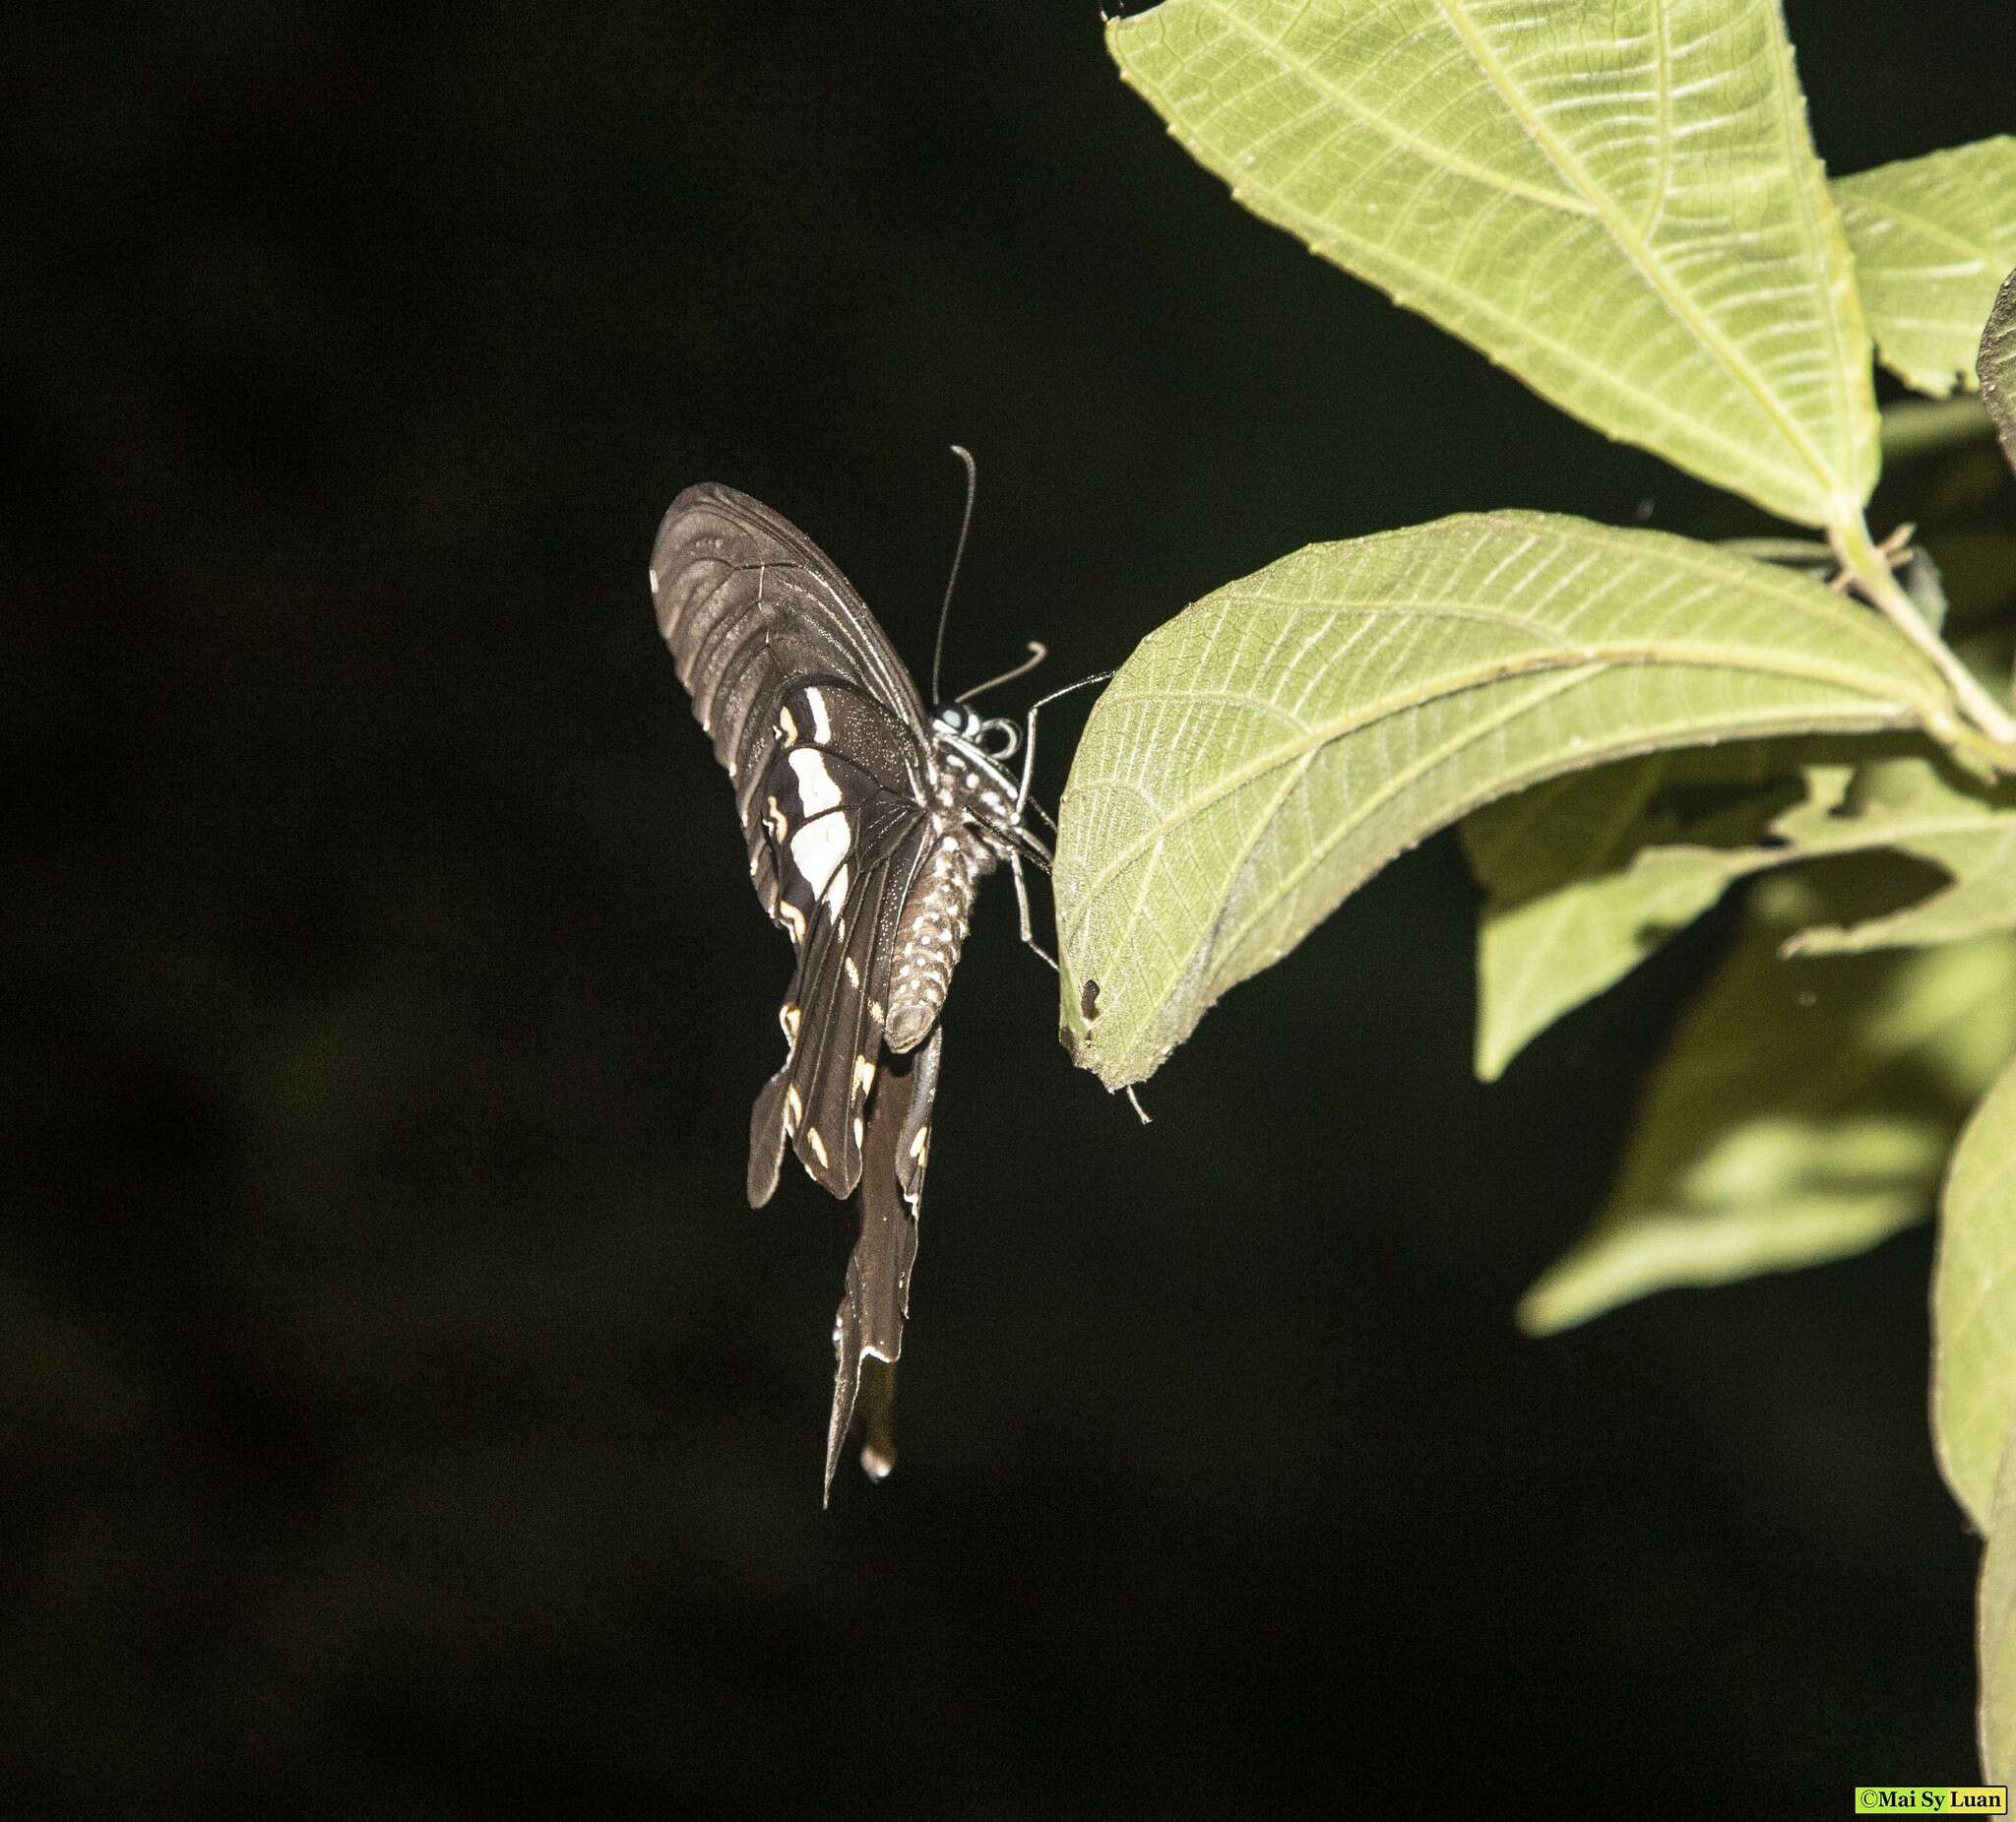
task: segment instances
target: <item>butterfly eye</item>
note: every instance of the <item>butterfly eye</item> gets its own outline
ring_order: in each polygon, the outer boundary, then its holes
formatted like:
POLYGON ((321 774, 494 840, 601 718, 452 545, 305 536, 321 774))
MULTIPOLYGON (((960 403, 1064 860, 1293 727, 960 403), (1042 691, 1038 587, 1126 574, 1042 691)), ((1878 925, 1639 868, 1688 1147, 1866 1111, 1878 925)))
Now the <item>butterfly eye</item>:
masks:
POLYGON ((1006 759, 1014 756, 1021 746, 1021 731, 1018 724, 1004 718, 982 722, 974 737, 982 752, 994 759, 1006 759))

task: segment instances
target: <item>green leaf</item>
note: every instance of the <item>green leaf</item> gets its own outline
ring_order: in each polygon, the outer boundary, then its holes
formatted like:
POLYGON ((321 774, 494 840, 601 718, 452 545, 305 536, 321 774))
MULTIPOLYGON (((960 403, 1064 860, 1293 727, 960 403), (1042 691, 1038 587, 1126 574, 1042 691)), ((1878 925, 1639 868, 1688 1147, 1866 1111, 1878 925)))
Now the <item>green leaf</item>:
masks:
POLYGON ((1943 630, 1949 611, 1942 573, 1928 551, 1922 547, 1914 546, 1905 557, 1897 573, 1907 595, 1927 625, 1935 632, 1943 630))
POLYGON ((1882 408, 1880 445, 1885 471, 1902 463, 1967 446, 1988 434, 1990 426, 1978 398, 1964 394, 1939 400, 1906 399, 1882 408))
POLYGON ((1978 1643, 1981 1676, 1978 1728, 1984 1777, 1997 1784, 2009 1784, 2016 1764, 2016 1449, 2006 1450, 1997 1478, 1992 1512, 1988 1525, 1978 1599, 1978 1643))
POLYGON ((1731 882, 1725 849, 1760 841, 1785 797, 1760 788, 1768 780, 1794 771, 1793 743, 1773 742, 1661 753, 1559 778, 1479 808, 1462 824, 1465 848, 1487 899, 1479 918, 1479 1005, 1475 1067, 1480 1080, 1494 1080, 1527 1042, 1567 1011, 1602 992, 1718 900, 1731 882), (1737 788, 1735 800, 1691 821, 1683 816, 1675 791, 1695 784, 1737 788), (1642 851, 1669 847, 1679 858, 1656 875, 1633 864, 1642 851))
POLYGON ((1977 367, 1982 399, 2007 459, 2016 468, 2016 271, 2010 272, 1999 288, 1983 333, 1977 359, 1977 367))
POLYGON ((1932 1436, 1943 1473, 1956 1498, 1980 1528, 1989 1530, 1998 1465, 2004 1460, 2016 1412, 2016 1066, 2005 1070, 1975 1111, 1952 1159, 1941 1203, 1939 1247, 1932 1282, 1932 1436))
POLYGON ((1882 362, 1914 389, 1943 399, 1972 374, 1981 333, 2001 279, 2016 263, 2016 138, 2004 136, 1899 161, 1835 181, 1831 187, 1853 250, 1862 303, 1882 362))
POLYGON ((1906 385, 1939 400, 1974 373, 1974 351, 2003 273, 2016 264, 2016 139, 2003 135, 1835 179, 1835 202, 1855 252, 1855 274, 1881 360, 1906 385))
POLYGON ((1533 1332, 1556 1332, 1661 1288, 1712 1285, 1839 1257, 1863 1249, 1929 1211, 1941 1166, 1969 1106, 2016 1044, 2016 943, 2004 936, 1927 950, 1788 962, 1779 953, 1791 934, 1831 913, 1829 904, 1807 880, 1779 878, 1758 886, 1745 937, 1684 1020, 1649 1088, 1617 1185, 1591 1233, 1547 1272, 1521 1304, 1520 1321, 1533 1332))
POLYGON ((1565 410, 1793 520, 1818 525, 1856 514, 1875 479, 1877 453, 1868 349, 1846 243, 1812 149, 1777 0, 1608 0, 1604 6, 1509 6, 1487 0, 1169 0, 1108 26, 1108 43, 1124 77, 1167 121, 1174 138, 1255 213, 1481 349, 1565 410))
POLYGON ((1659 533, 1618 531, 1544 514, 1476 515, 1301 551, 1209 596, 1149 636, 1126 661, 1087 722, 1061 807, 1056 873, 1067 1038, 1111 1087, 1145 1079, 1223 991, 1285 954, 1362 880, 1423 837, 1487 800, 1563 773, 1669 747, 1815 730, 1861 731, 1917 725, 1954 732, 1938 675, 1889 624, 1806 578, 1659 533), (1093 1021, 1080 1008, 1091 982, 1100 989, 1093 1021))
MULTIPOLYGON (((1780 564, 1818 580, 1829 580, 1840 572, 1840 561, 1829 544, 1820 540, 1768 537, 1737 537, 1717 540, 1720 548, 1757 560, 1780 564)), ((1901 584, 1926 623, 1936 632, 1943 626, 1949 608, 1939 569, 1922 546, 1913 546, 1894 559, 1901 584)))
POLYGON ((1687 845, 1644 847, 1629 863, 1628 882, 1648 904, 1676 891, 1706 891, 1718 867, 1725 883, 1747 874, 1805 861, 1889 849, 1928 862, 1947 875, 1945 882, 1904 904, 1847 926, 1815 925, 1788 939, 1788 955, 1820 955, 1951 942, 2016 927, 2016 784, 1989 785, 1922 754, 1907 754, 1866 762, 1808 766, 1805 798, 1770 821, 1767 842, 1723 849, 1687 845))
POLYGON ((1992 787, 1929 759, 1912 756, 1858 768, 1836 804, 1809 803, 1773 826, 1798 859, 1885 847, 1929 862, 1947 874, 1950 881, 1905 907, 1844 927, 1818 927, 1799 933, 1788 953, 1813 955, 1952 942, 2016 927, 2016 787, 2006 783, 1992 787))
POLYGON ((1819 580, 1828 580, 1839 567, 1839 560, 1830 544, 1820 539, 1764 536, 1724 538, 1717 540, 1718 547, 1732 553, 1764 562, 1781 564, 1819 580))

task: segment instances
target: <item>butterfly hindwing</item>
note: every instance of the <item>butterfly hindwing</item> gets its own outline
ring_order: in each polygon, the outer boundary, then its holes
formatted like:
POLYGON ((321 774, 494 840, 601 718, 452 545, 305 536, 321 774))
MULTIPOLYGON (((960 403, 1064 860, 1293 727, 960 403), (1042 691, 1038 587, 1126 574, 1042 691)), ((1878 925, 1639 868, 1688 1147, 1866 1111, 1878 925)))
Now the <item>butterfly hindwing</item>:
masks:
POLYGON ((767 1202, 787 1138, 810 1174, 833 1195, 847 1197, 860 1180, 864 1107, 878 1067, 894 932, 928 835, 919 819, 906 824, 887 817, 867 824, 858 853, 860 869, 843 900, 815 902, 793 979, 780 1013, 790 1054, 759 1098, 752 1120, 750 1189, 752 1206, 767 1202))
MULTIPOLYGON (((900 1357, 916 1246, 924 1167, 928 1160, 929 1124, 937 1084, 943 1031, 934 1031, 925 1045, 904 1056, 887 1058, 869 1101, 861 1179, 862 1226, 850 1261, 835 1332, 837 1366, 825 1468, 828 1496, 859 1392, 863 1360, 870 1357, 894 1364, 900 1357)), ((879 1477, 891 1463, 864 1463, 879 1477)))
POLYGON ((783 690, 768 727, 772 732, 768 753, 751 755, 738 800, 749 845, 751 879, 766 911, 801 948, 820 900, 844 901, 859 876, 864 856, 899 838, 923 821, 923 811, 901 771, 901 723, 850 687, 823 680, 783 690))

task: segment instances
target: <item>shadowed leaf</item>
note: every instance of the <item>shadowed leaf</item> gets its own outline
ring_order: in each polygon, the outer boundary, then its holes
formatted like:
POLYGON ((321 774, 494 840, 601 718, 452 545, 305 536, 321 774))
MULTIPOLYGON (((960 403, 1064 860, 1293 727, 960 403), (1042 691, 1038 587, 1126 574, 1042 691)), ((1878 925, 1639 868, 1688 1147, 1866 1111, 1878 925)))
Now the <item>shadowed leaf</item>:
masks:
POLYGON ((1979 399, 1965 394, 1938 400, 1907 399, 1888 405, 1882 409, 1880 441, 1886 473, 1893 465, 1962 448, 1989 434, 1990 426, 1979 399))
POLYGON ((1978 1526, 1989 1530, 1998 1463, 2002 1463, 2016 1414, 2016 1067, 2005 1071, 1975 1110, 1951 1162, 1941 1203, 1939 1250, 1933 1277, 1932 1413, 1934 1441, 1943 1473, 1956 1497, 1978 1526))
POLYGON ((2016 941, 2001 936, 1929 950, 1785 962, 1780 952, 1791 934, 1841 911, 1806 881, 1784 878, 1759 885, 1745 936, 1684 1020, 1649 1088, 1617 1186, 1590 1234, 1545 1274, 1520 1306, 1523 1325, 1540 1333, 1560 1330, 1665 1287, 1713 1285, 1836 1258, 1864 1248, 1928 1213, 1946 1155, 1971 1103, 2016 1046, 2016 941))
POLYGON ((1978 1731, 1984 1778, 2006 1785, 2016 1764, 2016 1450, 2006 1450, 1996 1481, 1992 1515, 1986 1527, 1986 1539, 1978 1599, 1978 1645, 1981 1680, 1978 1731))
POLYGON ((1787 954, 1816 955, 1949 942, 2016 927, 2016 785, 1987 786, 1922 754, 1863 763, 1808 766, 1805 799, 1771 821, 1768 842, 1712 855, 1700 847, 1650 848, 1637 856, 1632 870, 1640 891, 1650 899, 1698 881, 1707 867, 1721 866, 1725 880, 1808 860, 1892 849, 1939 867, 1948 880, 1906 904, 1843 926, 1819 923, 1788 939, 1787 954))
POLYGON ((1758 841, 1786 797, 1763 786, 1795 772, 1794 743, 1772 741, 1657 754, 1551 781, 1478 809, 1463 824, 1464 847, 1487 899, 1480 914, 1475 1068, 1480 1080, 1493 1080, 1532 1037, 1576 1006, 1604 991, 1719 899, 1730 883, 1726 849, 1758 841), (1690 820, 1677 799, 1686 786, 1720 786, 1734 799, 1690 820), (1689 857, 1654 876, 1632 865, 1642 851, 1665 848, 1689 857))

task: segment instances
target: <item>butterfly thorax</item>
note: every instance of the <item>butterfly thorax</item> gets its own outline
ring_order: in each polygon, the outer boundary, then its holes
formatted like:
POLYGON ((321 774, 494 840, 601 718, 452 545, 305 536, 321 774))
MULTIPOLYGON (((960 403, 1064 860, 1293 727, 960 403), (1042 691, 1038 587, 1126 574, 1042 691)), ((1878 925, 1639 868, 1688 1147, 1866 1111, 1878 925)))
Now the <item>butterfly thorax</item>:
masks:
POLYGON ((987 752, 940 723, 934 726, 929 810, 934 835, 908 895, 897 926, 884 1037, 890 1049, 900 1054, 914 1048, 929 1033, 943 1009, 952 974, 968 932, 979 881, 1011 852, 1017 819, 1015 785, 987 752))

